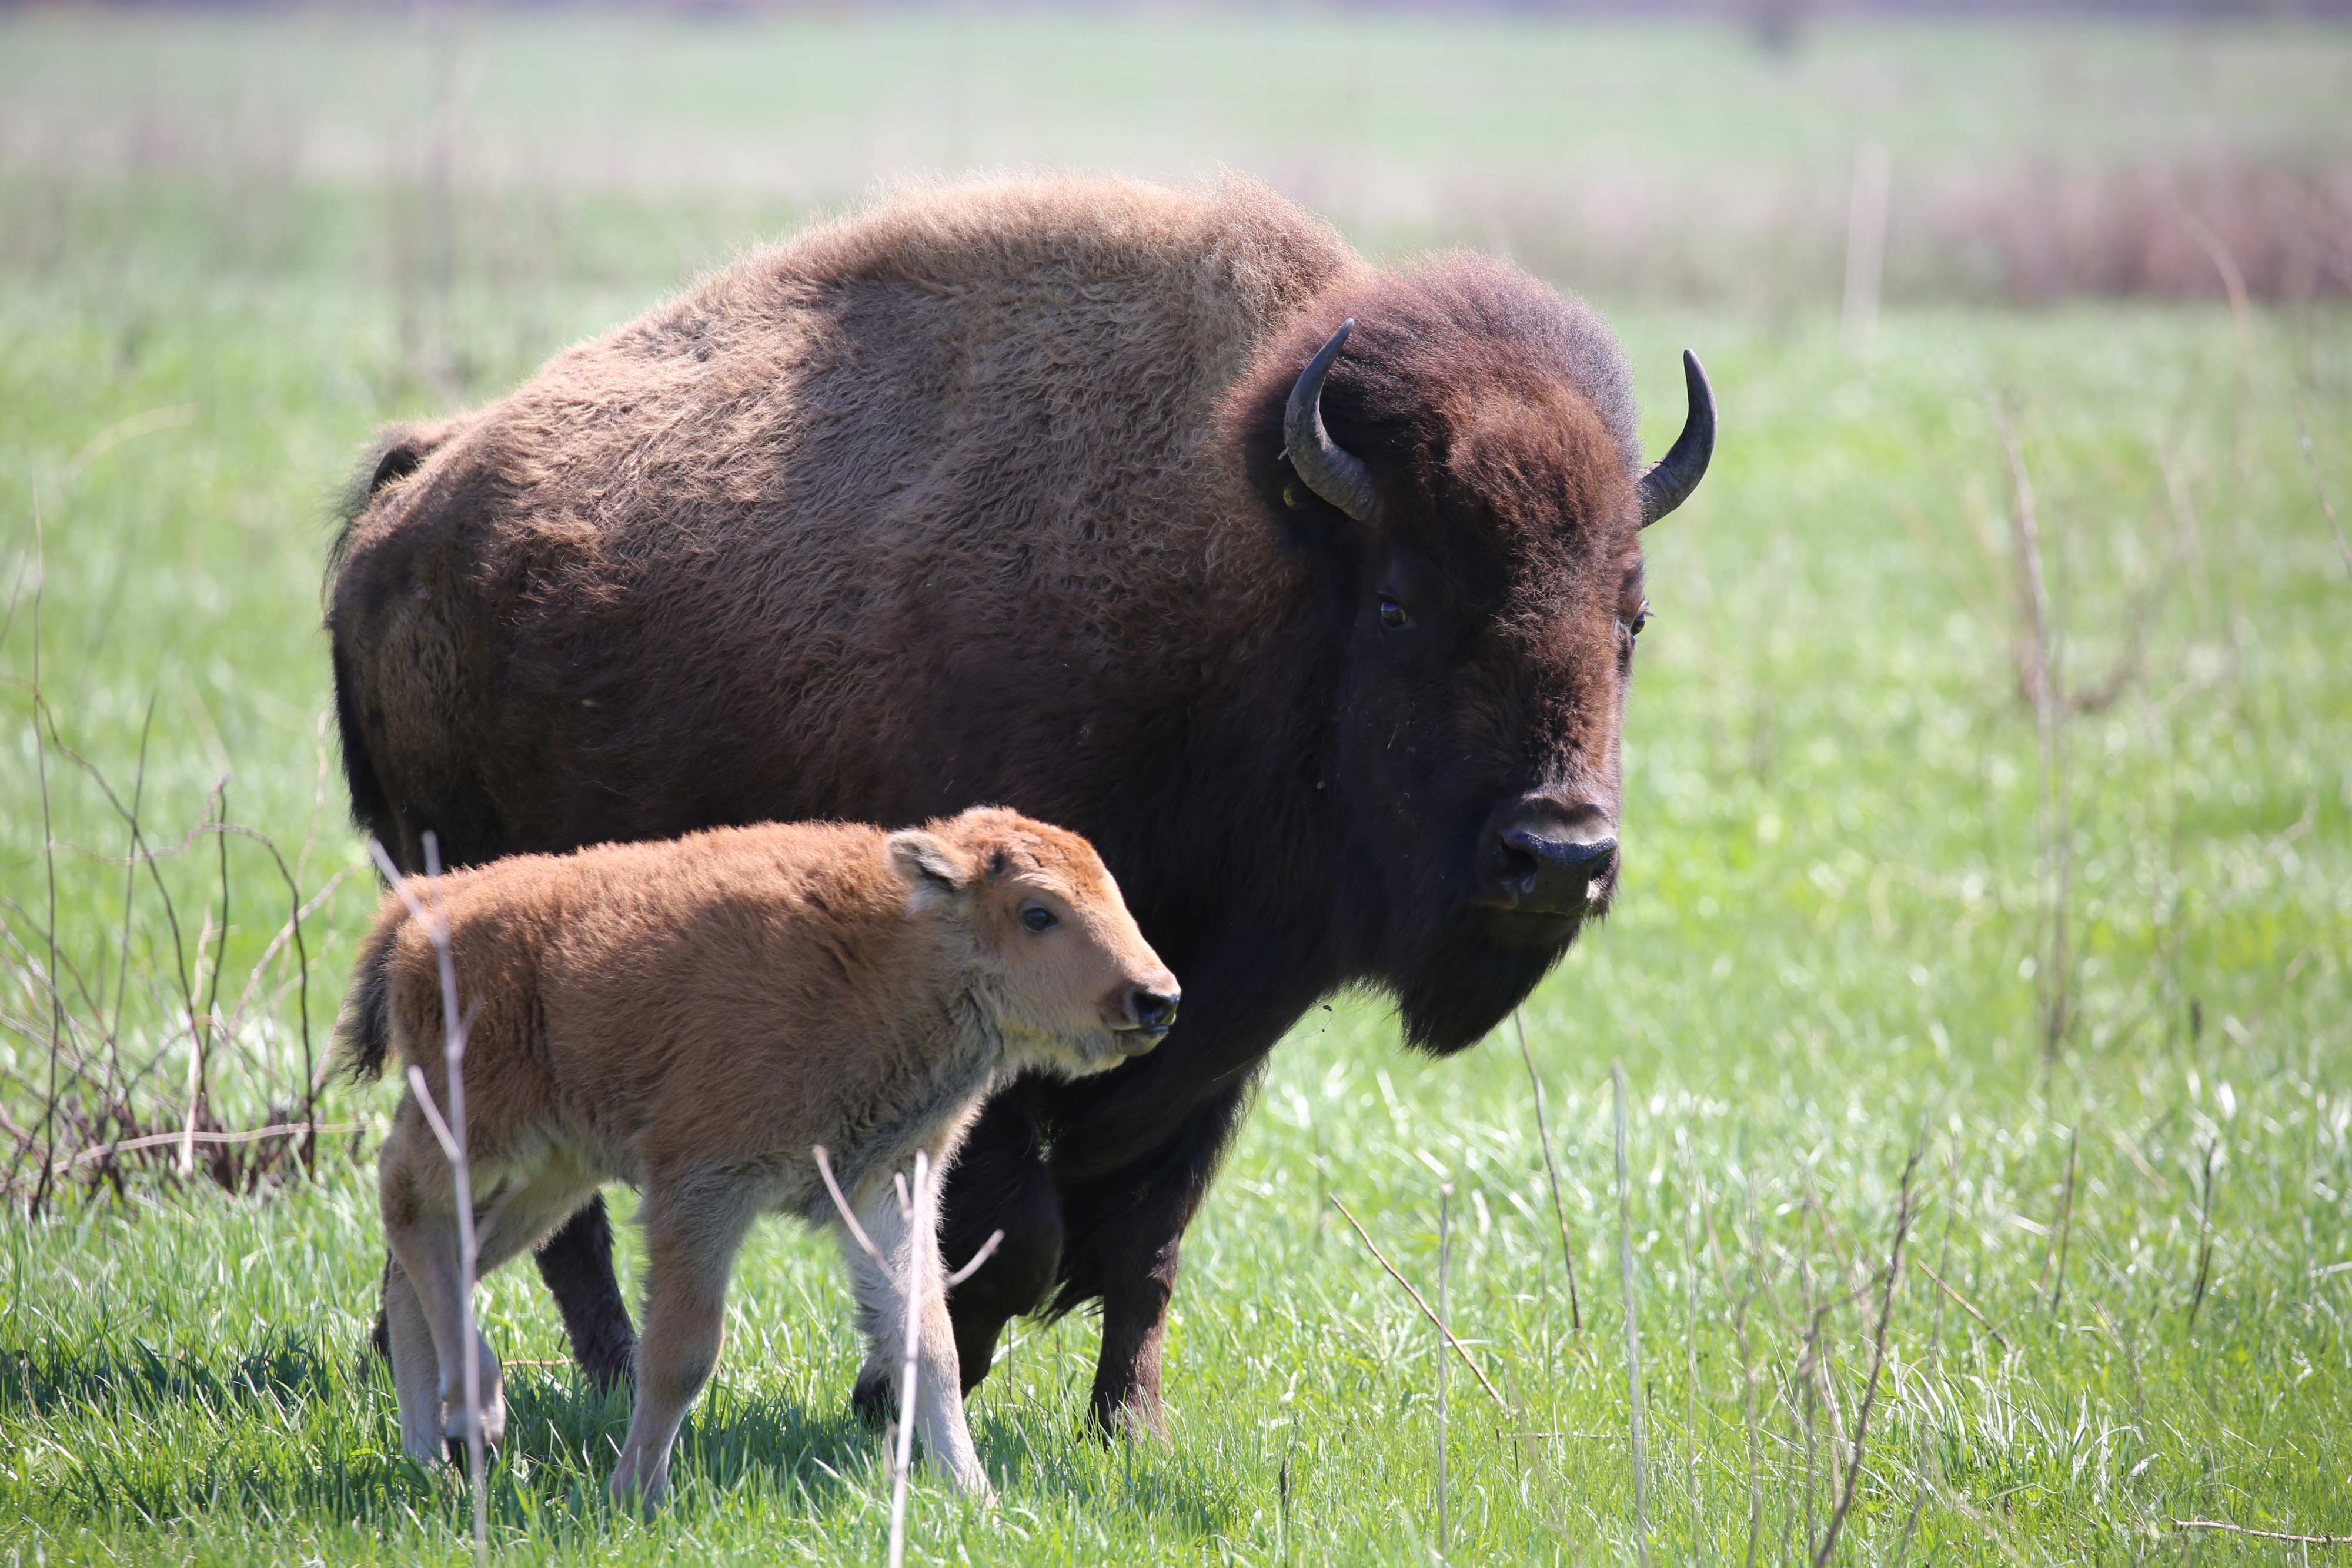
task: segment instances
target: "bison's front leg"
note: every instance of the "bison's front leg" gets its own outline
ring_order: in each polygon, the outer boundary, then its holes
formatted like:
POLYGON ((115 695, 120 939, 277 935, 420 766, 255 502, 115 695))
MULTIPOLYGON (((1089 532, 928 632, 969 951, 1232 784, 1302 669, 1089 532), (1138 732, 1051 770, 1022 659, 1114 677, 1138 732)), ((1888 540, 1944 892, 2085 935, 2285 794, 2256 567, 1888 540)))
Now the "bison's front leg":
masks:
POLYGON ((1181 1239, 1201 1204, 1246 1099, 1248 1080, 1242 1080, 1204 1101, 1152 1156, 1125 1169, 1093 1175, 1063 1186, 1063 1202, 1067 1231, 1064 1272, 1074 1294, 1099 1296, 1103 1305, 1101 1347, 1090 1402, 1092 1417, 1106 1435, 1164 1435, 1160 1389, 1165 1319, 1179 1273, 1181 1239))
POLYGON ((578 1367, 590 1383, 604 1391, 626 1386, 634 1378, 636 1339, 613 1267, 613 1237, 604 1201, 599 1196, 579 1209, 535 1254, 540 1273, 559 1307, 578 1367))

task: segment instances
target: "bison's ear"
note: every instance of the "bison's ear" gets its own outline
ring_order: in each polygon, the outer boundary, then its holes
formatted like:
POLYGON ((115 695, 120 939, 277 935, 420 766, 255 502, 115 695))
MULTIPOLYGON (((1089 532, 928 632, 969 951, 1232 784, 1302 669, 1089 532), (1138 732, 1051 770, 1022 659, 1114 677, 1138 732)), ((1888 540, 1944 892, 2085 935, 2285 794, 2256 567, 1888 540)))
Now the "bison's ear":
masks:
POLYGON ((909 829, 889 834, 887 841, 892 864, 914 893, 919 905, 945 901, 961 892, 975 878, 977 868, 957 849, 929 832, 918 829, 909 829))

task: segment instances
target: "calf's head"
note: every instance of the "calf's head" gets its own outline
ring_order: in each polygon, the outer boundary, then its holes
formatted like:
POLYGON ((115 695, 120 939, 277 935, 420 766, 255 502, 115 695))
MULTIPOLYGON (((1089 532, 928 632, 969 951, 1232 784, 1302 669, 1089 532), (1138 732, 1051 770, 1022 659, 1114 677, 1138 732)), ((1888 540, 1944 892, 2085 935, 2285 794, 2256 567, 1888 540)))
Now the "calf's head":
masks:
POLYGON ((1178 982, 1144 939, 1110 874, 1085 838, 1001 808, 980 808, 889 836, 892 862, 909 884, 915 903, 957 923, 966 935, 982 998, 1004 1033, 1012 1068, 1077 1076, 1105 1071, 1159 1044, 1175 1021, 1180 998, 1178 982))
POLYGON ((1370 896, 1369 976, 1396 992, 1409 1040, 1437 1053, 1466 1047, 1508 1013, 1613 896, 1620 867, 1620 731, 1637 638, 1647 618, 1640 531, 1686 498, 1707 465, 1715 434, 1712 397, 1696 358, 1685 355, 1688 410, 1683 433, 1660 463, 1645 465, 1637 444, 1629 372, 1613 336, 1587 310, 1502 263, 1457 257, 1407 275, 1363 275, 1331 290, 1261 362, 1237 403, 1244 462, 1276 524, 1304 556, 1319 597, 1317 655, 1339 695, 1318 765, 1370 896))

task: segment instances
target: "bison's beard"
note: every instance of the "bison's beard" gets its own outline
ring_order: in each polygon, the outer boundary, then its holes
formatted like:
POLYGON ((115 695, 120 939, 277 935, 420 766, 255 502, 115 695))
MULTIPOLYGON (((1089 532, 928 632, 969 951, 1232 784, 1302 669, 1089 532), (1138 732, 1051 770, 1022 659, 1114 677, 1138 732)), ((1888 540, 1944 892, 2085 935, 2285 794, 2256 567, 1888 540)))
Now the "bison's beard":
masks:
POLYGON ((1535 922, 1507 916, 1456 924, 1426 949, 1422 958, 1392 981, 1408 1046, 1433 1055, 1449 1055, 1475 1044, 1511 1014, 1566 953, 1582 922, 1575 920, 1535 922))

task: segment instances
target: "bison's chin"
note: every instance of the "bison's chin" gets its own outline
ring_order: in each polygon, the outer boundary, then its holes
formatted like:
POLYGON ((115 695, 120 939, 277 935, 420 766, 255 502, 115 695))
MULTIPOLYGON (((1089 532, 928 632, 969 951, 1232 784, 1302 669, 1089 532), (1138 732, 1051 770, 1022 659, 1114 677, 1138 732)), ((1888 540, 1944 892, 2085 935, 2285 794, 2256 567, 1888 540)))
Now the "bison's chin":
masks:
POLYGON ((1566 953, 1581 925, 1581 920, 1503 916, 1456 927, 1440 939, 1420 962, 1395 978, 1394 987, 1407 1045, 1436 1057, 1453 1054, 1477 1042, 1511 1014, 1566 953))

